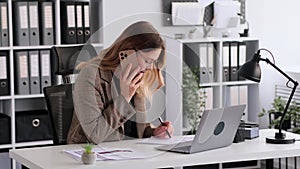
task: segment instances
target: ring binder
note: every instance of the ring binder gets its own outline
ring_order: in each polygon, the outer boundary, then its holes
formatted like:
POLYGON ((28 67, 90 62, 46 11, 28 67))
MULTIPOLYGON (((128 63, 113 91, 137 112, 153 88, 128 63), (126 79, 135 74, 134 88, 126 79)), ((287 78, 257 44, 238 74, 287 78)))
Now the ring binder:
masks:
POLYGON ((77 38, 77 43, 82 44, 80 43, 84 43, 84 39, 83 24, 83 8, 82 4, 78 2, 78 3, 76 1, 76 26, 77 36, 76 34, 77 38))
POLYGON ((7 2, 0 2, 0 14, 1 18, 0 23, 1 21, 0 25, 1 27, 0 26, 1 37, 0 44, 3 46, 9 46, 8 25, 8 17, 7 2))
POLYGON ((51 67, 50 62, 51 64, 50 55, 50 50, 41 50, 40 53, 40 84, 41 84, 40 88, 41 92, 43 92, 43 88, 51 85, 51 67))
POLYGON ((75 13, 76 11, 74 2, 61 2, 61 18, 62 16, 61 23, 61 38, 62 44, 75 44, 77 40, 76 31, 76 17, 75 13))
POLYGON ((8 53, 6 52, 2 52, 1 50, 0 55, 0 96, 10 95, 10 86, 9 69, 9 64, 8 53))
POLYGON ((15 33, 13 37, 14 37, 14 41, 15 45, 24 46, 28 46, 29 44, 29 39, 28 20, 28 2, 14 2, 14 10, 13 10, 15 15, 14 30, 15 33))
POLYGON ((40 10, 41 18, 41 34, 42 44, 45 45, 53 45, 54 43, 54 25, 53 8, 53 2, 40 2, 40 6, 41 12, 40 10))
POLYGON ((16 94, 20 94, 22 95, 29 94, 29 80, 28 63, 28 55, 27 51, 19 51, 15 53, 16 62, 15 60, 16 70, 17 68, 15 78, 17 83, 16 84, 16 94))
POLYGON ((84 17, 83 21, 84 37, 84 42, 87 42, 89 39, 91 35, 90 26, 90 10, 89 3, 87 2, 83 2, 83 11, 84 9, 83 16, 84 14, 83 19, 84 17))
POLYGON ((30 94, 39 94, 41 92, 40 89, 40 85, 39 68, 39 52, 37 51, 29 51, 29 65, 30 69, 29 74, 30 74, 29 78, 30 86, 30 94))
POLYGON ((29 20, 29 41, 30 45, 40 45, 39 28, 39 23, 38 6, 38 2, 28 2, 28 6, 29 20))

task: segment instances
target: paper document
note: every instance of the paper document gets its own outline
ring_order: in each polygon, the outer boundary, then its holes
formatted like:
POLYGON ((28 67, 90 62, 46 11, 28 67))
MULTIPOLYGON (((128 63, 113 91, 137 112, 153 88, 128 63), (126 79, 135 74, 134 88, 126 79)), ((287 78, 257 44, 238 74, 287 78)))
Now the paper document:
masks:
MULTIPOLYGON (((93 152, 95 152, 97 156, 96 161, 115 160, 128 160, 133 159, 146 158, 147 156, 143 153, 136 150, 131 149, 115 148, 110 148, 103 147, 99 148, 93 148, 93 152)), ((82 147, 81 149, 65 150, 63 151, 66 153, 70 155, 77 160, 81 160, 81 156, 84 150, 82 147)))
POLYGON ((177 144, 182 142, 193 141, 194 137, 194 135, 186 135, 182 136, 174 136, 171 138, 160 138, 154 137, 143 139, 142 139, 137 143, 144 144, 151 144, 168 145, 177 144))

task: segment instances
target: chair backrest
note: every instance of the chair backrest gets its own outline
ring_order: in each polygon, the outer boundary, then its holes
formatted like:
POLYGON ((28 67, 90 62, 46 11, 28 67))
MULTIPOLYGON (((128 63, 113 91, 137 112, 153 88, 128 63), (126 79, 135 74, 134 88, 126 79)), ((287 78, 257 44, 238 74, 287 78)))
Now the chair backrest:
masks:
POLYGON ((69 75, 79 73, 76 69, 76 67, 80 62, 89 60, 97 55, 97 53, 95 49, 92 45, 88 44, 81 44, 83 45, 63 46, 53 46, 51 51, 52 61, 51 65, 55 75, 62 75, 64 83, 69 83, 68 77, 69 75))
MULTIPOLYGON (((55 74, 56 75, 62 75, 63 80, 64 84, 56 85, 51 86, 43 88, 43 90, 47 106, 50 119, 53 136, 53 141, 55 145, 66 144, 68 131, 72 120, 74 108, 73 102, 72 91, 73 86, 71 83, 70 76, 79 72, 76 69, 76 67, 80 62, 89 60, 97 55, 95 48, 89 44, 81 44, 83 45, 61 46, 53 46, 51 52, 52 59, 51 62, 51 68, 54 73, 53 78, 55 74)), ((56 78, 51 81, 55 82, 56 78)))
POLYGON ((66 144, 67 136, 70 125, 72 120, 74 108, 73 101, 72 92, 73 84, 69 83, 70 84, 64 84, 52 86, 45 87, 43 90, 46 101, 47 106, 51 124, 54 144, 57 145, 66 144))

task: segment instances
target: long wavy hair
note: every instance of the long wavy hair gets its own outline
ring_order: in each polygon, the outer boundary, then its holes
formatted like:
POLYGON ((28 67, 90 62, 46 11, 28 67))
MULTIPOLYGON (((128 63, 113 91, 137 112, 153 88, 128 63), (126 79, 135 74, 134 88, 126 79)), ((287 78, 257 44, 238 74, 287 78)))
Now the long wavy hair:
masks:
POLYGON ((126 28, 116 40, 114 41, 112 45, 103 51, 98 57, 102 57, 101 61, 99 65, 101 70, 108 70, 115 71, 120 64, 120 60, 118 55, 120 51, 131 49, 142 50, 148 51, 160 48, 161 52, 158 58, 156 63, 154 64, 152 69, 145 71, 142 80, 142 85, 137 89, 136 94, 141 95, 139 96, 145 97, 151 100, 152 94, 164 85, 164 79, 161 71, 165 64, 166 60, 165 49, 165 45, 163 40, 158 32, 149 22, 143 21, 138 22, 134 23, 126 28))

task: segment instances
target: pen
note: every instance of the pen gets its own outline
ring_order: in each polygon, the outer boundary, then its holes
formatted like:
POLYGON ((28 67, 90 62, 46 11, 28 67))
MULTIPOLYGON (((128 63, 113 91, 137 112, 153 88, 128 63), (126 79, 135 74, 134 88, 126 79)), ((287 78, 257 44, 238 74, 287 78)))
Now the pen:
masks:
MULTIPOLYGON (((166 126, 165 125, 161 117, 159 115, 159 118, 158 118, 162 126, 166 126)), ((171 137, 171 136, 169 132, 168 131, 167 129, 166 132, 169 137, 170 139, 171 137)))

